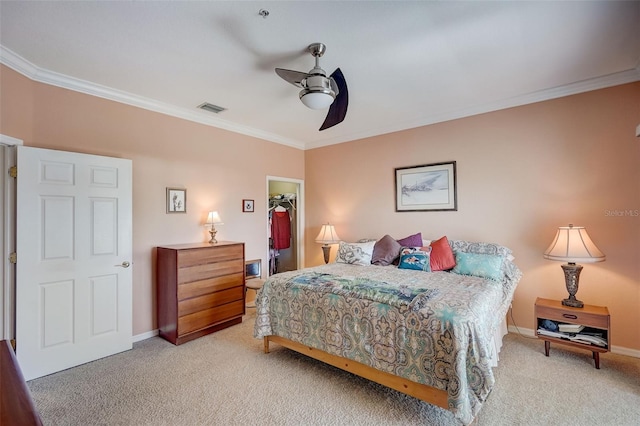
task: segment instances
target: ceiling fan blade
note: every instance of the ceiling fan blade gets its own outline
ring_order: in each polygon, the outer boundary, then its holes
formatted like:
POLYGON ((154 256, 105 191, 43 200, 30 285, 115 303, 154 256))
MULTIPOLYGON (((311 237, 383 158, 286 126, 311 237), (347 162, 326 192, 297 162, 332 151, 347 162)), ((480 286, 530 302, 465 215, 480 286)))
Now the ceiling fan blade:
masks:
POLYGON ((339 90, 335 100, 331 105, 325 120, 319 130, 321 131, 334 126, 342 122, 346 116, 348 105, 348 90, 344 76, 338 67, 331 75, 331 77, 335 82, 339 90))
POLYGON ((297 71, 284 69, 280 68, 275 68, 275 72, 283 79, 288 82, 298 87, 301 87, 301 81, 306 78, 308 74, 304 72, 297 71))

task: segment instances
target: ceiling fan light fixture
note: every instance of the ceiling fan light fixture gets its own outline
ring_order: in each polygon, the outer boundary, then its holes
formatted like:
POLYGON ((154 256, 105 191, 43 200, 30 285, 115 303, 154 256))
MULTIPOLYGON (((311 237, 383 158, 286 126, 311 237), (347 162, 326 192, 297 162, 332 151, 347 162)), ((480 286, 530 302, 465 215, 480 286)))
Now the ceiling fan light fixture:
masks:
POLYGON ((299 94, 299 96, 304 105, 311 109, 323 109, 329 107, 335 99, 337 94, 333 88, 330 79, 325 76, 323 70, 318 69, 322 74, 319 73, 310 75, 301 82, 303 89, 299 94))
POLYGON ((302 89, 299 93, 299 97, 303 104, 311 109, 328 109, 327 115, 319 130, 325 130, 342 122, 346 116, 349 100, 348 91, 345 78, 339 67, 328 77, 325 71, 320 67, 319 58, 325 53, 326 47, 323 43, 313 43, 308 46, 308 50, 315 59, 315 65, 308 73, 280 68, 275 68, 276 74, 287 82, 302 89))
POLYGON ((300 98, 304 105, 311 109, 323 109, 329 107, 333 102, 335 98, 330 93, 322 91, 310 91, 309 89, 305 89, 300 92, 300 98))

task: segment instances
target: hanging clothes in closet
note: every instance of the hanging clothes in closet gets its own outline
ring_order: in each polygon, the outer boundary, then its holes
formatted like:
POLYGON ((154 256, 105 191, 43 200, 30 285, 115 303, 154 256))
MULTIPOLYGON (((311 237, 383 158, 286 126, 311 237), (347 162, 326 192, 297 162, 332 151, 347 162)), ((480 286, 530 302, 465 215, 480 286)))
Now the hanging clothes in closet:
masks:
POLYGON ((269 202, 269 276, 280 272, 284 272, 297 269, 297 264, 296 240, 297 236, 296 227, 297 222, 296 209, 296 198, 295 194, 280 194, 270 197, 269 202))
POLYGON ((286 249, 290 247, 291 243, 291 221, 288 209, 278 207, 272 212, 271 223, 271 237, 273 241, 273 248, 277 250, 286 249))

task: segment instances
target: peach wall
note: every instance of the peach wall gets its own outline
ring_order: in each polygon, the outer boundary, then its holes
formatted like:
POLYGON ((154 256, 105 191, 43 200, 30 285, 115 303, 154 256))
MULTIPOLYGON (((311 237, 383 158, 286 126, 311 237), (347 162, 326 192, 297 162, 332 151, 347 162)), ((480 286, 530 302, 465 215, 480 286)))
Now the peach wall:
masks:
POLYGON ((563 298, 566 294, 560 264, 541 258, 558 226, 570 223, 586 226, 597 245, 607 256, 607 262, 585 265, 578 297, 587 303, 608 306, 611 312, 613 346, 640 351, 640 218, 632 213, 640 209, 640 140, 634 137, 634 129, 640 122, 640 82, 304 152, 299 150, 32 81, 0 65, 0 133, 24 140, 25 145, 133 159, 134 225, 134 335, 152 331, 156 326, 152 250, 158 245, 204 240, 207 236, 201 224, 208 209, 218 209, 226 224, 219 227, 219 239, 245 241, 248 258, 265 258, 267 218, 258 213, 266 203, 265 184, 267 175, 304 179, 306 196, 306 265, 322 264, 321 247, 312 241, 323 222, 331 221, 343 239, 378 238, 387 233, 399 238, 421 230, 426 239, 447 235, 451 238, 494 241, 511 247, 524 274, 513 303, 516 325, 532 329, 535 297, 563 298), (394 212, 394 168, 452 160, 458 161, 458 212, 394 212), (188 188, 188 214, 166 215, 164 206, 166 186, 188 188), (256 213, 241 213, 241 198, 255 198, 256 213), (334 166, 329 170, 322 167, 329 158, 334 166))
POLYGON ((513 313, 517 326, 533 329, 533 307, 536 297, 559 299, 567 297, 560 262, 544 260, 542 254, 551 242, 557 228, 572 223, 586 227, 595 243, 607 256, 606 262, 584 265, 577 297, 588 304, 608 306, 611 314, 612 344, 623 351, 640 351, 640 193, 640 139, 635 137, 635 128, 640 122, 640 83, 634 83, 414 129, 306 151, 306 265, 322 264, 321 248, 312 240, 323 222, 330 221, 344 241, 354 241, 361 238, 379 238, 387 233, 398 238, 420 231, 427 240, 445 235, 451 238, 497 242, 513 249, 517 264, 524 273, 513 303, 513 313), (448 161, 457 161, 458 212, 395 212, 394 189, 394 168, 448 161), (331 169, 323 168, 330 162, 331 169))
POLYGON ((258 139, 55 87, 34 82, 2 65, 0 133, 20 139, 28 146, 87 153, 132 159, 133 166, 133 335, 155 330, 156 326, 153 250, 155 246, 208 240, 208 234, 202 225, 209 210, 218 210, 224 222, 218 229, 218 240, 244 241, 247 258, 265 258, 267 249, 267 215, 266 176, 273 175, 298 179, 304 179, 304 151, 258 139), (165 214, 165 187, 183 187, 187 189, 187 214, 165 214), (255 199, 256 213, 241 213, 242 198, 255 199), (279 161, 264 161, 275 157, 279 161))

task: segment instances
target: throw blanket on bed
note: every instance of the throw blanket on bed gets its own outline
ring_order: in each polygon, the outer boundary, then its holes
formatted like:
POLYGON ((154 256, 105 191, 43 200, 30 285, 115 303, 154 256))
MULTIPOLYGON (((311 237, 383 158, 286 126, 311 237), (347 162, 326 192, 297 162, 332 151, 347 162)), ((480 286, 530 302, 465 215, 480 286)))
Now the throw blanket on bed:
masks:
POLYGON ((438 290, 419 287, 409 287, 405 285, 393 285, 383 282, 368 279, 353 277, 342 277, 332 274, 313 272, 296 275, 286 282, 286 287, 299 290, 305 286, 314 286, 318 291, 331 293, 348 297, 361 298, 398 307, 406 306, 409 310, 417 310, 424 306, 430 297, 437 294, 438 290))

